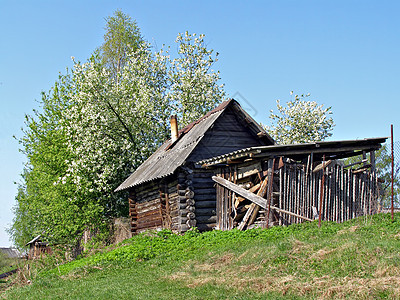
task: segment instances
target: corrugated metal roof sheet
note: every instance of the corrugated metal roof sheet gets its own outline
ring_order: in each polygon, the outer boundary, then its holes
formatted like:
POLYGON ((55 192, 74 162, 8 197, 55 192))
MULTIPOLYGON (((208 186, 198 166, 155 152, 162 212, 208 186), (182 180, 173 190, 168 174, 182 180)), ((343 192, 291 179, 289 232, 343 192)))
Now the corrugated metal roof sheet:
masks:
POLYGON ((337 154, 351 154, 352 151, 356 150, 360 150, 374 149, 378 147, 386 141, 387 137, 381 137, 377 138, 368 138, 356 140, 330 141, 324 141, 309 143, 285 145, 260 146, 256 147, 251 147, 238 150, 225 154, 199 161, 196 164, 209 166, 226 163, 227 161, 251 156, 256 157, 264 157, 289 154, 292 155, 307 155, 312 152, 316 151, 321 152, 325 150, 337 154))
POLYGON ((200 141, 206 132, 223 112, 230 102, 235 100, 228 100, 230 101, 225 101, 218 107, 207 114, 197 121, 190 124, 178 132, 180 133, 178 139, 172 146, 170 140, 167 141, 142 164, 138 168, 135 172, 126 179, 115 191, 121 191, 155 179, 163 178, 174 173, 177 168, 182 165, 200 141))

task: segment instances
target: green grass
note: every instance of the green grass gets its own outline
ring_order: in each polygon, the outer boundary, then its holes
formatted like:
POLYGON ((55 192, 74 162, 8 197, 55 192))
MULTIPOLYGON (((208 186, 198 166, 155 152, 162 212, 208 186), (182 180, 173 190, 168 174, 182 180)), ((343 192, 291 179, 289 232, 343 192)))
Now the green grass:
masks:
POLYGON ((274 227, 267 230, 255 229, 244 231, 215 231, 203 233, 192 231, 180 237, 167 231, 138 235, 118 246, 114 246, 97 253, 54 268, 46 267, 38 268, 31 276, 32 284, 24 286, 15 286, 1 295, 9 299, 43 298, 60 299, 107 299, 111 298, 126 299, 292 299, 338 298, 383 299, 400 297, 400 254, 400 214, 396 214, 394 223, 388 215, 379 214, 375 216, 360 218, 341 224, 327 222, 319 229, 316 222, 284 227, 274 227))

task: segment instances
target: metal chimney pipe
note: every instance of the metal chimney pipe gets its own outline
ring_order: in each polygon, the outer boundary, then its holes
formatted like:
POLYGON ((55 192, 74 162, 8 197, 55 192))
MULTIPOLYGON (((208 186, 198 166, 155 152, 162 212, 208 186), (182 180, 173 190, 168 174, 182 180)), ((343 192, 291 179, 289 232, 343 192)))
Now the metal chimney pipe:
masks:
POLYGON ((174 142, 178 139, 178 129, 177 116, 175 115, 171 115, 170 121, 171 129, 171 141, 174 142))

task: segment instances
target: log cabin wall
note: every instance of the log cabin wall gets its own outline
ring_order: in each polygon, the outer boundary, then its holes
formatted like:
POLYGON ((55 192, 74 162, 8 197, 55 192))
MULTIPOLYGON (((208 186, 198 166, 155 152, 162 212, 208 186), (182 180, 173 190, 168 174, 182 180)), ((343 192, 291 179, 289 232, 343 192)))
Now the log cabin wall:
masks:
POLYGON ((132 229, 132 233, 139 233, 145 230, 152 229, 157 229, 162 228, 163 223, 162 208, 161 206, 160 191, 158 184, 153 182, 149 182, 151 183, 144 184, 138 187, 131 191, 129 199, 130 207, 130 212, 132 229))
POLYGON ((179 208, 177 212, 176 222, 174 222, 176 227, 176 231, 181 232, 185 232, 191 228, 196 226, 196 219, 194 201, 193 175, 193 171, 188 168, 184 167, 179 170, 177 176, 178 180, 177 189, 178 196, 177 201, 179 208))
POLYGON ((152 229, 154 230, 166 228, 167 229, 180 230, 179 222, 180 222, 177 187, 178 183, 178 180, 174 178, 170 178, 167 180, 156 180, 139 186, 130 190, 129 199, 129 216, 131 220, 131 228, 132 234, 143 232, 143 231, 152 229))
POLYGON ((195 169, 193 173, 194 202, 195 211, 196 217, 197 227, 200 231, 204 231, 211 230, 216 227, 216 193, 215 184, 212 179, 214 172, 200 169, 195 169))
MULTIPOLYGON (((174 175, 162 180, 155 180, 130 190, 129 201, 129 214, 131 221, 131 232, 135 234, 148 230, 172 229, 175 232, 184 232, 197 225, 195 201, 195 195, 193 183, 193 170, 186 168, 182 168, 174 175)), ((214 190, 214 200, 215 198, 215 188, 214 190)), ((202 221, 200 217, 200 226, 202 221)), ((200 208, 200 215, 202 211, 200 208)))

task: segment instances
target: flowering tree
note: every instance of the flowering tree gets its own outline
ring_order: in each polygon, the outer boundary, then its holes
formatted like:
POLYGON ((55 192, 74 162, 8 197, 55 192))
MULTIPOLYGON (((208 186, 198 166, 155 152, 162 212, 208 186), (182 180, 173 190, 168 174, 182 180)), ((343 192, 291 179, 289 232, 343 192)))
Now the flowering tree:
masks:
POLYGON ((17 197, 16 215, 11 232, 16 243, 22 246, 22 228, 29 228, 23 235, 45 234, 48 241, 76 244, 86 227, 107 230, 108 219, 127 214, 126 193, 113 193, 115 188, 143 162, 169 135, 169 119, 171 114, 179 114, 184 125, 196 119, 220 103, 224 96, 223 86, 218 85, 219 73, 211 70, 211 66, 217 59, 212 50, 206 49, 203 35, 185 33, 177 36, 178 52, 177 58, 172 58, 168 49, 152 52, 149 44, 143 42, 135 47, 127 47, 123 55, 124 63, 117 68, 102 63, 101 53, 97 51, 87 63, 76 62, 70 73, 62 76, 53 89, 42 99, 43 111, 28 119, 24 136, 20 140, 27 155, 28 162, 17 197))
POLYGON ((220 77, 219 72, 215 72, 211 70, 212 66, 218 59, 218 53, 214 54, 213 50, 208 50, 206 47, 203 34, 198 35, 185 32, 185 34, 179 34, 176 40, 179 57, 171 61, 171 67, 169 71, 169 75, 171 82, 169 97, 174 100, 174 109, 180 118, 180 123, 183 126, 194 120, 198 119, 215 106, 224 96, 223 86, 217 84, 220 77))
POLYGON ((310 96, 310 94, 305 95, 295 95, 295 99, 286 103, 287 107, 282 106, 279 100, 277 100, 277 106, 278 112, 276 115, 271 109, 270 114, 270 118, 272 121, 272 126, 265 126, 270 135, 276 140, 278 144, 287 144, 304 143, 316 141, 321 141, 332 135, 331 131, 333 130, 334 122, 330 115, 332 114, 331 107, 323 109, 323 105, 319 105, 314 101, 305 101, 304 99, 310 96))
POLYGON ((186 33, 183 39, 181 34, 177 39, 180 57, 171 60, 167 52, 150 53, 149 46, 145 44, 136 51, 128 54, 126 64, 118 75, 117 82, 111 79, 109 72, 94 60, 85 64, 76 64, 73 73, 76 86, 73 91, 80 90, 71 94, 72 105, 63 114, 63 123, 68 130, 69 149, 75 156, 66 173, 56 184, 63 183, 66 176, 70 176, 84 198, 94 197, 99 200, 110 215, 123 214, 127 204, 125 195, 111 192, 156 149, 169 136, 169 119, 172 112, 180 115, 184 125, 198 118, 221 101, 223 94, 221 87, 217 85, 218 75, 208 73, 213 60, 211 52, 204 48, 204 36, 190 35, 186 33))
POLYGON ((76 189, 70 178, 66 178, 63 185, 55 184, 61 174, 65 174, 68 168, 68 162, 72 159, 74 154, 68 149, 66 130, 61 125, 62 113, 69 108, 69 95, 71 87, 70 76, 62 74, 49 93, 42 93, 42 111, 35 111, 34 116, 26 116, 24 135, 19 140, 22 152, 27 156, 27 163, 22 176, 22 180, 19 184, 16 198, 17 204, 14 209, 15 216, 13 224, 9 231, 13 238, 15 245, 22 247, 34 236, 40 234, 47 235, 48 240, 66 244, 76 244, 79 234, 88 222, 94 221, 94 217, 100 216, 98 212, 103 209, 99 206, 95 206, 88 202, 76 201, 76 189))

